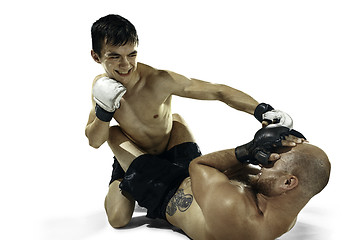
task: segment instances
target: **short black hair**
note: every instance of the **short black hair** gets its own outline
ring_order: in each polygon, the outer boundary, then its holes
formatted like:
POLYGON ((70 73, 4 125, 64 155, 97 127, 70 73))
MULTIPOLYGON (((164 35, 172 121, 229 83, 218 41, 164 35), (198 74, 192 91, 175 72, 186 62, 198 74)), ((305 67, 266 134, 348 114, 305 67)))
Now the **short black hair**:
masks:
POLYGON ((111 14, 103 17, 94 22, 91 29, 92 44, 92 48, 94 52, 101 56, 101 50, 104 44, 110 44, 116 46, 122 46, 128 43, 137 44, 139 43, 137 32, 134 26, 131 22, 124 18, 119 15, 111 14))

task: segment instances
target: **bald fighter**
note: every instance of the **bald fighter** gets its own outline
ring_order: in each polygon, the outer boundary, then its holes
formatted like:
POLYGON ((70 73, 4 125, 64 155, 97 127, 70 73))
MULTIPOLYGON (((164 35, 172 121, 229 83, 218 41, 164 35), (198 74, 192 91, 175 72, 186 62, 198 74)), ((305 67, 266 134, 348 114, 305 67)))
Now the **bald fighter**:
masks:
MULTIPOLYGON (((199 157, 191 161, 189 169, 190 177, 186 177, 174 191, 169 183, 167 174, 174 175, 181 171, 178 163, 174 164, 162 159, 149 160, 140 156, 131 163, 120 186, 123 192, 133 195, 140 204, 148 208, 152 215, 165 219, 173 225, 182 229, 193 240, 219 240, 248 239, 272 240, 287 232, 294 226, 298 214, 312 197, 320 192, 328 183, 331 165, 326 155, 320 148, 303 142, 303 138, 296 138, 292 134, 299 137, 298 133, 280 127, 271 129, 267 128, 259 130, 252 141, 236 148, 217 152, 199 157), (150 165, 157 160, 158 172, 153 171, 151 176, 141 170, 150 165), (259 169, 252 166, 261 163, 266 164, 259 169), (163 199, 163 203, 156 199, 163 199)), ((182 156, 181 164, 185 162, 186 156, 182 156)))
POLYGON ((126 19, 117 15, 108 15, 95 22, 91 28, 92 44, 91 56, 96 63, 101 64, 105 72, 94 79, 92 89, 92 105, 85 131, 90 145, 95 148, 99 148, 106 140, 115 156, 113 167, 113 172, 108 193, 105 200, 105 207, 110 224, 115 227, 120 227, 125 225, 130 221, 132 212, 134 208, 134 202, 132 198, 120 193, 119 186, 124 174, 123 169, 132 162, 138 152, 167 157, 171 155, 168 151, 172 148, 172 152, 186 152, 196 158, 200 153, 194 140, 188 142, 180 141, 177 135, 173 133, 173 125, 178 123, 187 128, 185 121, 178 115, 173 115, 171 111, 172 95, 203 100, 218 100, 238 110, 254 115, 260 122, 267 121, 275 126, 279 125, 291 128, 292 120, 287 114, 273 109, 269 104, 260 104, 250 96, 243 92, 222 84, 214 84, 200 80, 186 77, 171 71, 159 70, 147 65, 137 62, 138 38, 135 27, 126 19), (116 122, 116 126, 110 127, 110 122, 113 118, 116 122))

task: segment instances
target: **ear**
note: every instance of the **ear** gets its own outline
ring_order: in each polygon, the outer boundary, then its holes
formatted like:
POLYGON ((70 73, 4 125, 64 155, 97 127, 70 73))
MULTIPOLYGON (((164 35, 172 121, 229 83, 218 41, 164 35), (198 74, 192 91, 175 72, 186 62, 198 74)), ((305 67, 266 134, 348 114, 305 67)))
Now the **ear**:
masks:
POLYGON ((94 52, 94 50, 91 50, 91 55, 94 61, 98 63, 101 63, 100 58, 97 53, 94 52))
POLYGON ((281 187, 283 191, 288 191, 294 189, 296 186, 297 188, 298 182, 298 178, 296 176, 290 175, 288 175, 283 177, 281 187))

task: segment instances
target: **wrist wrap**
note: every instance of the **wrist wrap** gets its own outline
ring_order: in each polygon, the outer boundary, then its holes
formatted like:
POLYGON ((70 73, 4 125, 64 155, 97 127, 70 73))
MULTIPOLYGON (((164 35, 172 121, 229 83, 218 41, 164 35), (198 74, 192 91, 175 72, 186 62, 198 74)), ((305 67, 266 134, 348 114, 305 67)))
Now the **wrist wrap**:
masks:
POLYGON ((235 150, 235 155, 237 160, 242 163, 250 163, 249 152, 248 150, 249 146, 247 146, 251 143, 248 143, 241 146, 236 147, 235 150))
POLYGON ((265 103, 260 103, 262 104, 259 104, 256 108, 254 112, 254 117, 260 122, 264 121, 263 120, 263 115, 264 113, 275 109, 270 105, 265 103))
POLYGON ((113 116, 115 112, 109 112, 100 107, 96 102, 95 110, 96 116, 96 117, 102 121, 106 122, 110 122, 113 117, 113 116))

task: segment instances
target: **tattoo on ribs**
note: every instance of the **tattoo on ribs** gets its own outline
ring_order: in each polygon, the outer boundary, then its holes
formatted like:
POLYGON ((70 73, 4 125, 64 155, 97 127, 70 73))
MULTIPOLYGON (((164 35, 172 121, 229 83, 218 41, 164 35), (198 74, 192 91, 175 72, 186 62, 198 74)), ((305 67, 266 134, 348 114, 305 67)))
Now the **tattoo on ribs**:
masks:
POLYGON ((193 199, 193 196, 190 194, 184 194, 184 189, 179 189, 171 199, 170 202, 167 207, 166 212, 168 215, 173 216, 176 212, 178 208, 180 210, 178 211, 184 212, 189 208, 192 203, 193 199))

